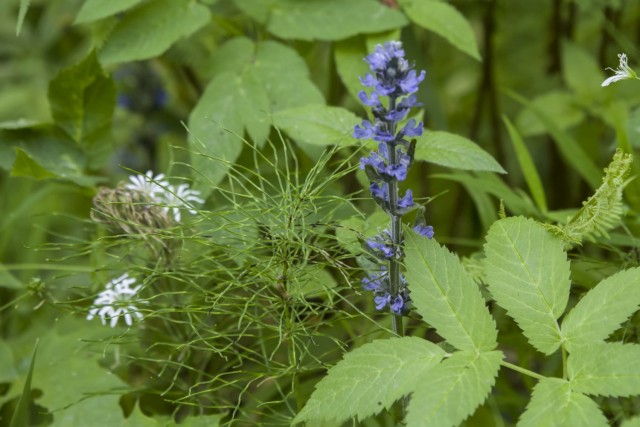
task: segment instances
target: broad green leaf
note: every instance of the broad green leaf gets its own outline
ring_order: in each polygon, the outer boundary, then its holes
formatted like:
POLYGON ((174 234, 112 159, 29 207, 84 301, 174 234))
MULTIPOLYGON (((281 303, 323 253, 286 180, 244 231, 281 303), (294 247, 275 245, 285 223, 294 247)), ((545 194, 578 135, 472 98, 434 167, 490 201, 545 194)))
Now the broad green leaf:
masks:
POLYGON ((640 344, 624 344, 619 342, 603 343, 590 343, 581 347, 575 347, 568 359, 567 369, 572 389, 585 394, 620 397, 633 396, 640 394, 640 344))
POLYGON ((457 173, 439 174, 435 174, 430 177, 446 179, 462 183, 470 191, 489 194, 493 196, 500 201, 504 201, 505 206, 512 212, 519 215, 525 215, 536 214, 537 210, 533 203, 523 194, 514 190, 503 182, 499 177, 492 173, 478 173, 456 172, 457 173))
POLYGON ((301 298, 321 297, 325 295, 328 289, 334 288, 337 284, 336 281, 330 273, 325 269, 318 265, 308 265, 303 267, 303 270, 295 274, 291 282, 292 287, 290 291, 292 295, 301 298))
POLYGON ((127 423, 119 403, 120 396, 115 393, 110 395, 100 395, 74 402, 71 406, 55 412, 52 427, 85 426, 95 425, 98 419, 100 427, 105 427, 138 426, 142 427, 149 426, 158 426, 157 423, 140 422, 136 419, 136 424, 127 423))
POLYGON ((638 285, 640 281, 640 267, 622 271, 604 280, 588 292, 568 314, 563 320, 561 330, 568 350, 571 351, 573 347, 599 342, 605 339, 613 332, 640 307, 640 289, 638 285))
POLYGON ((242 95, 241 82, 236 74, 226 73, 220 75, 210 83, 196 106, 191 113, 188 126, 190 132, 189 139, 193 168, 203 175, 195 178, 208 186, 218 184, 225 176, 242 151, 243 143, 244 125, 237 101, 242 95))
POLYGON ((50 82, 48 94, 52 115, 56 125, 65 131, 69 136, 73 140, 90 155, 110 146, 110 135, 116 95, 114 81, 105 75, 98 62, 94 51, 80 63, 63 70, 50 82))
POLYGON ((44 174, 43 169, 55 175, 59 178, 71 181, 83 186, 91 186, 95 184, 96 179, 82 174, 85 164, 85 156, 73 141, 57 127, 48 125, 41 125, 28 128, 11 130, 0 130, 0 139, 3 143, 21 151, 21 157, 20 162, 14 162, 12 171, 13 175, 26 176, 31 176, 35 178, 42 178, 44 174))
POLYGON ((30 155, 23 150, 16 147, 15 150, 15 158, 11 172, 11 176, 15 176, 30 177, 39 180, 55 177, 56 175, 46 170, 35 161, 34 161, 30 155))
POLYGON ((100 62, 106 64, 147 59, 161 55, 174 43, 183 37, 187 37, 209 22, 210 16, 209 10, 204 6, 194 1, 186 0, 153 0, 132 11, 121 20, 112 31, 99 54, 100 62))
MULTIPOLYGON (((531 100, 531 105, 536 109, 543 112, 552 119, 559 129, 567 129, 581 122, 585 116, 584 110, 577 104, 575 95, 567 92, 556 91, 552 91, 536 97, 531 100)), ((521 133, 525 136, 532 136, 545 134, 548 131, 545 125, 532 110, 527 108, 522 110, 518 115, 516 119, 516 124, 521 133)))
POLYGON ((361 122, 359 118, 349 111, 343 108, 317 104, 280 111, 274 115, 274 125, 282 130, 295 140, 310 144, 323 146, 330 145, 357 145, 358 141, 351 136, 355 125, 361 122))
POLYGON ((458 169, 480 171, 489 171, 501 173, 506 173, 493 157, 473 142, 461 136, 441 131, 425 131, 422 136, 416 138, 417 140, 415 155, 416 159, 458 169))
POLYGON ((564 40, 562 47, 562 67, 563 77, 567 85, 577 93, 589 100, 603 93, 601 85, 605 78, 604 74, 595 57, 592 53, 574 43, 564 40))
POLYGON ((535 165, 527 148, 519 133, 511 123, 507 117, 502 116, 510 136, 516 155, 519 164, 532 196, 540 210, 544 212, 548 210, 543 186, 539 175, 535 165))
POLYGON ((359 101, 358 93, 364 89, 359 78, 364 76, 369 72, 369 68, 364 59, 368 54, 365 42, 361 35, 334 43, 334 58, 336 66, 336 70, 342 82, 354 99, 359 101))
POLYGON ((27 375, 24 383, 23 390, 11 419, 9 427, 22 427, 31 425, 30 420, 32 397, 32 379, 35 366, 36 356, 38 345, 38 341, 36 341, 30 363, 27 375))
POLYGON ((263 144, 268 136, 271 116, 279 111, 309 104, 319 104, 324 102, 322 95, 309 79, 309 72, 304 62, 293 49, 272 41, 256 44, 245 38, 236 38, 223 45, 214 57, 209 72, 216 77, 210 83, 189 118, 190 140, 194 168, 202 174, 207 186, 215 185, 225 177, 230 166, 238 157, 242 149, 245 130, 258 145, 263 144))
POLYGON ((111 16, 128 9, 140 3, 143 0, 111 0, 107 1, 103 0, 86 0, 82 6, 74 22, 76 24, 90 22, 111 16))
POLYGON ((532 220, 521 217, 512 217, 495 222, 488 233, 485 244, 487 285, 496 302, 517 322, 532 345, 544 354, 550 354, 557 350, 561 342, 561 334, 557 320, 564 311, 569 297, 570 281, 570 267, 561 241, 556 239, 541 225, 532 220))
POLYGON ((583 394, 573 391, 568 381, 557 378, 544 378, 534 388, 531 400, 528 405, 526 410, 521 416, 517 427, 560 427, 573 426, 596 427, 607 427, 609 423, 595 402, 583 394))
POLYGON ((415 337, 403 337, 374 341, 346 354, 342 360, 328 371, 327 375, 316 385, 316 389, 302 410, 293 421, 294 425, 303 421, 320 420, 335 421, 337 425, 351 418, 363 419, 390 407, 395 401, 408 394, 421 382, 429 381, 429 376, 424 374, 438 364, 445 354, 441 348, 431 342, 415 337))
POLYGON ((564 158, 592 188, 596 188, 600 181, 601 172, 592 159, 587 154, 577 141, 574 140, 569 134, 559 127, 548 113, 514 92, 506 91, 510 96, 525 107, 529 108, 544 125, 547 130, 554 140, 559 150, 564 158))
POLYGON ((407 409, 406 423, 408 427, 453 427, 458 425, 475 411, 477 407, 483 403, 493 386, 500 367, 500 363, 503 358, 503 353, 499 351, 483 352, 478 353, 465 351, 455 353, 431 370, 419 384, 413 393, 407 409))
POLYGON ((411 297, 416 310, 426 322, 436 328, 437 332, 451 344, 461 350, 487 351, 496 348, 497 331, 494 321, 486 307, 478 287, 468 275, 457 256, 438 244, 434 239, 428 239, 418 235, 410 229, 405 228, 405 258, 406 272, 405 276, 411 290, 411 297))
POLYGON ((418 25, 439 35, 444 38, 461 51, 466 53, 475 59, 481 60, 473 30, 470 24, 460 12, 448 3, 437 0, 400 0, 399 2, 405 12, 410 19, 418 25))
MULTIPOLYGON (((84 399, 90 399, 117 389, 121 392, 126 392, 127 388, 126 384, 115 375, 99 365, 99 361, 105 350, 103 344, 91 350, 85 340, 98 342, 95 338, 103 339, 105 335, 114 333, 108 329, 87 322, 84 318, 65 318, 55 324, 45 335, 41 337, 38 349, 38 363, 34 369, 33 375, 32 388, 41 390, 42 394, 37 403, 53 411, 65 408, 84 399)), ((14 395, 17 389, 23 386, 26 379, 21 377, 13 383, 9 396, 14 395)))
POLYGON ((350 0, 346 2, 342 0, 235 0, 236 5, 251 17, 264 24, 270 32, 279 37, 286 39, 311 40, 341 40, 358 34, 379 32, 394 29, 406 25, 407 21, 403 14, 374 0, 350 0))

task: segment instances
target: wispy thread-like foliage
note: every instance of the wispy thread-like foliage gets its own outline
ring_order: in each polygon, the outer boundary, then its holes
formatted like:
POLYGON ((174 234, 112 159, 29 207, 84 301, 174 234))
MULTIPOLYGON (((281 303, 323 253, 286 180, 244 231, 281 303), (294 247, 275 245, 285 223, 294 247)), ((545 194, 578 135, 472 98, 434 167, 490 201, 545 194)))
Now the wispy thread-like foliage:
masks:
MULTIPOLYGON (((141 368, 153 375, 144 383, 148 391, 185 409, 189 407, 197 413, 228 413, 227 421, 234 420, 249 424, 268 421, 272 425, 287 425, 300 406, 299 377, 311 374, 338 356, 345 343, 358 335, 336 337, 332 325, 350 316, 340 311, 341 289, 353 287, 347 258, 352 258, 338 243, 329 224, 351 216, 354 210, 339 187, 338 179, 354 170, 352 159, 335 148, 328 149, 312 164, 287 142, 282 139, 259 148, 245 141, 251 167, 231 164, 227 181, 214 186, 212 210, 202 208, 183 225, 164 226, 134 215, 121 219, 113 212, 137 210, 121 206, 128 201, 109 198, 94 216, 108 222, 111 230, 120 233, 99 240, 109 259, 125 259, 115 264, 145 278, 141 296, 146 298, 143 322, 131 331, 140 341, 140 347, 130 349, 131 359, 118 369, 132 375, 141 368)), ((212 167, 224 160, 209 158, 212 167)), ((150 205, 147 210, 155 211, 162 207, 150 205)))

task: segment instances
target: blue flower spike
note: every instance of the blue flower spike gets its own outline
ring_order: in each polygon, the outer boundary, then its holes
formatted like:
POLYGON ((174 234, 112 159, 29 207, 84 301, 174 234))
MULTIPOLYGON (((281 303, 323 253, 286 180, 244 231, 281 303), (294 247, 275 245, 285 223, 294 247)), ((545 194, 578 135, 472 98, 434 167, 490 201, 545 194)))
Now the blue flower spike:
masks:
MULTIPOLYGON (((415 93, 425 77, 425 71, 416 72, 413 65, 406 60, 401 42, 391 41, 375 47, 375 51, 363 59, 369 64, 370 73, 359 79, 365 88, 372 88, 369 94, 365 89, 358 94, 361 102, 372 109, 373 121, 365 120, 354 128, 353 135, 357 139, 378 141, 378 149, 361 159, 359 168, 364 169, 371 183, 369 188, 374 200, 390 217, 390 227, 365 242, 365 249, 381 265, 380 270, 363 279, 364 289, 373 292, 376 309, 380 310, 387 309, 397 317, 409 313, 411 300, 405 279, 400 272, 400 262, 403 256, 401 216, 417 208, 422 218, 424 208, 415 204, 412 191, 408 188, 401 198, 399 194, 399 183, 405 181, 414 159, 415 141, 406 138, 422 136, 424 124, 412 118, 403 123, 412 108, 421 106, 415 93)), ((429 239, 433 237, 433 227, 425 225, 423 217, 413 231, 429 239)), ((398 330, 398 319, 394 319, 394 331, 401 332, 401 322, 398 330)))

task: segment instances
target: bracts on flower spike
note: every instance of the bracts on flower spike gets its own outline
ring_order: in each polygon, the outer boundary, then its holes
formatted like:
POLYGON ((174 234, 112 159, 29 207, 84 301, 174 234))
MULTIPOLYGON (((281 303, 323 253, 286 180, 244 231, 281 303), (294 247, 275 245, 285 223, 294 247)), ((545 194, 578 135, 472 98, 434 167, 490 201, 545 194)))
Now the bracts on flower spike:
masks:
POLYGON ((373 89, 369 95, 366 91, 360 91, 359 98, 364 104, 372 108, 373 121, 365 120, 354 128, 353 136, 359 139, 371 139, 379 143, 378 150, 361 159, 360 167, 365 171, 371 183, 370 188, 373 199, 390 217, 390 227, 365 242, 364 248, 380 266, 380 270, 372 273, 363 280, 364 289, 374 292, 374 301, 378 310, 389 309, 394 315, 394 331, 401 334, 402 326, 395 317, 407 314, 410 309, 410 297, 406 282, 400 271, 400 262, 403 256, 402 246, 403 242, 401 223, 401 216, 417 209, 416 221, 413 228, 416 233, 430 239, 433 235, 433 228, 424 222, 424 208, 414 203, 412 190, 407 189, 401 198, 399 191, 399 183, 405 180, 413 163, 416 141, 407 138, 421 136, 424 125, 411 118, 401 127, 401 122, 407 118, 411 108, 422 105, 417 101, 415 93, 425 76, 425 71, 417 73, 405 58, 405 53, 400 42, 392 41, 376 47, 374 52, 365 58, 371 72, 361 79, 362 85, 373 89))

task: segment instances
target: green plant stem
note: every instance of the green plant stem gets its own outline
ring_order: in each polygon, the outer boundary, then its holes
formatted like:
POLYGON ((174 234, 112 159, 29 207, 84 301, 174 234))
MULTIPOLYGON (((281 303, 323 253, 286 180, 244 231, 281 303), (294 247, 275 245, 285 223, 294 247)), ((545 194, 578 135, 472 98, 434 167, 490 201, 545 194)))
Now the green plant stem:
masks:
POLYGON ((535 378, 539 380, 545 379, 546 377, 537 373, 521 367, 510 363, 503 360, 502 362, 501 360, 501 365, 508 368, 528 376, 535 378))
POLYGON ((563 379, 567 380, 568 379, 567 364, 567 354, 566 350, 564 346, 561 346, 562 355, 563 369, 563 379))
MULTIPOLYGON (((391 238, 394 251, 394 255, 389 262, 389 268, 390 292, 392 300, 396 297, 399 293, 401 285, 400 280, 400 267, 399 256, 401 252, 402 236, 402 229, 401 216, 395 213, 398 197, 398 183, 395 179, 389 181, 389 199, 391 212, 389 213, 391 225, 391 238)), ((395 335, 402 336, 404 335, 402 316, 392 313, 392 329, 395 335)), ((396 164, 396 148, 394 143, 387 143, 387 149, 389 157, 388 161, 390 165, 396 164)), ((396 97, 390 97, 389 102, 389 110, 396 109, 396 97)), ((392 134, 396 131, 394 122, 387 122, 392 134)))

